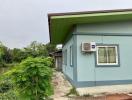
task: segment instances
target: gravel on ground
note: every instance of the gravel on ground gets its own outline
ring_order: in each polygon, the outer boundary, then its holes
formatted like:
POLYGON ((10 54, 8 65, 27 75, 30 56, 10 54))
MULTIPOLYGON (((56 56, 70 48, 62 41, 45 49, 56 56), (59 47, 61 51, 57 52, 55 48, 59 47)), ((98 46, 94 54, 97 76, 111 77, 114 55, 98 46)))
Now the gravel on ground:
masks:
POLYGON ((53 79, 54 91, 54 95, 53 96, 54 100, 68 100, 68 97, 66 95, 70 90, 72 87, 72 86, 66 79, 62 72, 58 72, 56 71, 55 70, 53 79))

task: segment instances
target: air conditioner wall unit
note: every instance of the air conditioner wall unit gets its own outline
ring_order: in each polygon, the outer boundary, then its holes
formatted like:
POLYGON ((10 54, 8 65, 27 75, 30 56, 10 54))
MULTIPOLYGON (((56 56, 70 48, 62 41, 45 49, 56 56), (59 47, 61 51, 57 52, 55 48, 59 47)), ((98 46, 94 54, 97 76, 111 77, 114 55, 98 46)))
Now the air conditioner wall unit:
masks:
POLYGON ((82 42, 81 47, 82 52, 91 52, 96 51, 96 43, 94 42, 82 42))

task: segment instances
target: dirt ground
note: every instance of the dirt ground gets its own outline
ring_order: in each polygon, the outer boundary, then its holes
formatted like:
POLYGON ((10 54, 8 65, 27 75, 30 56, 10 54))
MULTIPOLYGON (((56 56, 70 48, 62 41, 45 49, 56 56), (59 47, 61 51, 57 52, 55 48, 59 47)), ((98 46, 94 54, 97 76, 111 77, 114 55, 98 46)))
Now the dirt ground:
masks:
POLYGON ((54 95, 53 96, 54 100, 68 100, 68 97, 66 95, 70 90, 72 87, 70 83, 66 80, 64 76, 61 72, 56 72, 55 70, 53 79, 54 91, 54 95))
POLYGON ((98 96, 97 97, 91 96, 78 96, 74 97, 76 96, 70 97, 66 96, 67 92, 68 94, 69 92, 72 87, 70 83, 66 80, 64 76, 61 72, 56 72, 55 70, 53 79, 54 91, 54 95, 51 97, 55 100, 132 100, 132 94, 113 94, 98 96))

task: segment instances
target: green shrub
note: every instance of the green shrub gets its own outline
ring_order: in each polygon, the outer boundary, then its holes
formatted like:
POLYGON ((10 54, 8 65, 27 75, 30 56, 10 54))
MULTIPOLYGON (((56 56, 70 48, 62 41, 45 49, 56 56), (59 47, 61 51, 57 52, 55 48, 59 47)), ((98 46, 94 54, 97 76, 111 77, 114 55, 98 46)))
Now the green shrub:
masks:
POLYGON ((54 59, 52 57, 49 57, 45 58, 48 64, 49 63, 50 63, 49 67, 52 68, 54 67, 54 59))
POLYGON ((10 81, 10 79, 5 79, 5 78, 1 76, 0 79, 0 100, 18 100, 16 96, 15 91, 13 91, 13 87, 10 81))
POLYGON ((10 83, 6 82, 8 81, 3 81, 1 82, 0 83, 0 93, 4 93, 8 91, 11 87, 10 83))
POLYGON ((18 100, 43 100, 43 98, 47 98, 48 96, 52 95, 53 91, 51 83, 52 73, 52 69, 50 68, 52 64, 52 63, 49 59, 45 58, 28 58, 23 61, 17 66, 15 67, 11 70, 5 73, 4 76, 6 76, 10 77, 12 83, 14 87, 15 91, 17 91, 18 95, 20 99, 18 100))
POLYGON ((17 98, 14 91, 11 90, 5 93, 0 93, 0 100, 21 100, 17 98))

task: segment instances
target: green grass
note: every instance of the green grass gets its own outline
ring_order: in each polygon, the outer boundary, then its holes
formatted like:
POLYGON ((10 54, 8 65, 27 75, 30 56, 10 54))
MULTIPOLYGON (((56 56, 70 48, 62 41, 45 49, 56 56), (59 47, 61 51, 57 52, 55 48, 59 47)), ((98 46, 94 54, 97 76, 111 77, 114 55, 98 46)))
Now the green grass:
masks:
POLYGON ((66 96, 75 95, 75 96, 79 96, 78 92, 77 92, 75 87, 71 88, 73 89, 70 89, 69 93, 66 94, 66 96))

